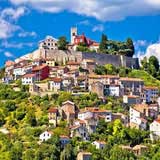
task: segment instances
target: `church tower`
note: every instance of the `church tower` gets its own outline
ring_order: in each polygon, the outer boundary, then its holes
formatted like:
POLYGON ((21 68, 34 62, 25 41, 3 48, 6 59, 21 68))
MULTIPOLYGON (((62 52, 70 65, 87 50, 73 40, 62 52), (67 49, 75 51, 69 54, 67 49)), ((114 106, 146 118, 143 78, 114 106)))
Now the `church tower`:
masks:
POLYGON ((75 43, 74 42, 74 39, 77 35, 77 27, 72 27, 71 30, 71 44, 75 43))

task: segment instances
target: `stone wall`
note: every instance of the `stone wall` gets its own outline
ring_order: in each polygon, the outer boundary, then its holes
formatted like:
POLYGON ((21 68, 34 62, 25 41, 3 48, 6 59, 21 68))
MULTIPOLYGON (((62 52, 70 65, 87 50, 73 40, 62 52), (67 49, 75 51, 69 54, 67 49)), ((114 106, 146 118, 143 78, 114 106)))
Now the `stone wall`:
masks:
POLYGON ((111 55, 99 53, 94 53, 76 52, 56 50, 51 50, 53 51, 49 51, 44 54, 43 55, 44 58, 51 58, 58 62, 63 63, 67 62, 68 61, 76 61, 80 62, 84 59, 91 59, 95 60, 97 64, 102 65, 108 64, 112 64, 117 67, 122 67, 137 68, 135 69, 139 68, 139 63, 138 58, 134 58, 118 55, 111 55))
POLYGON ((117 67, 123 67, 121 66, 125 67, 134 68, 139 68, 139 63, 138 58, 127 57, 125 56, 117 55, 113 55, 98 53, 82 53, 82 59, 92 59, 96 61, 98 65, 112 64, 117 67))

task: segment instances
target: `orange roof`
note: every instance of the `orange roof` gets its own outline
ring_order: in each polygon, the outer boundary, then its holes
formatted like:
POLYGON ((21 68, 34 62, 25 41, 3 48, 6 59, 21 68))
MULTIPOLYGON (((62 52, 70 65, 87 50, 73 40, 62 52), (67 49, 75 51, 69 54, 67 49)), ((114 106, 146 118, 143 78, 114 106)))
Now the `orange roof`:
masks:
POLYGON ((101 112, 112 112, 110 110, 98 109, 100 108, 92 107, 86 107, 85 110, 87 110, 91 112, 98 112, 96 113, 101 112))
POLYGON ((125 95, 129 98, 140 98, 140 96, 132 95, 125 95))
POLYGON ((148 90, 158 90, 158 87, 152 86, 144 86, 143 89, 148 90))
POLYGON ((48 66, 46 65, 42 64, 44 65, 34 67, 32 70, 33 71, 37 71, 41 70, 46 67, 48 66))
POLYGON ((106 142, 104 141, 95 141, 98 143, 102 144, 106 144, 106 142))
POLYGON ((99 43, 96 42, 92 42, 94 43, 90 46, 99 46, 99 43))
POLYGON ((80 124, 85 124, 85 121, 83 120, 79 120, 81 119, 78 120, 80 124))
POLYGON ((158 119, 154 120, 158 123, 160 123, 160 119, 158 119))
POLYGON ((80 127, 80 125, 73 125, 75 126, 71 126, 70 129, 76 129, 80 127))
POLYGON ((69 65, 80 65, 80 63, 78 62, 72 61, 70 61, 66 64, 69 65))
POLYGON ((120 81, 138 81, 143 82, 143 80, 138 78, 130 78, 126 77, 122 77, 121 76, 120 81))
POLYGON ((53 107, 49 109, 48 112, 51 113, 57 113, 58 111, 58 109, 57 108, 53 108, 53 107))
POLYGON ((91 74, 87 77, 92 78, 98 78, 96 79, 101 78, 119 78, 119 76, 115 75, 101 75, 91 74))
POLYGON ((82 60, 88 63, 95 63, 95 60, 89 59, 86 59, 82 60))
POLYGON ((57 77, 55 77, 51 79, 51 81, 58 82, 62 82, 62 79, 57 77))
POLYGON ((60 135, 60 138, 64 138, 69 139, 69 137, 65 135, 60 135))
POLYGON ((37 75, 35 74, 31 74, 33 73, 29 74, 26 74, 22 77, 24 78, 28 78, 35 77, 37 75))
POLYGON ((14 65, 16 63, 13 61, 9 60, 5 62, 5 67, 8 67, 14 65))

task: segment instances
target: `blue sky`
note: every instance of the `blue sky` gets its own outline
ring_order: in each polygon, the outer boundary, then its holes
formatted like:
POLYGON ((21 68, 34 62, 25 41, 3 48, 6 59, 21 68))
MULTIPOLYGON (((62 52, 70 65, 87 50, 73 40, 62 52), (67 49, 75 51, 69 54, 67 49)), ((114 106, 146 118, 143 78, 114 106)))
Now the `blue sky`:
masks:
POLYGON ((0 0, 0 59, 1 57, 0 66, 4 64, 5 60, 14 59, 22 55, 32 51, 37 48, 38 41, 44 39, 47 35, 51 35, 56 38, 65 35, 69 41, 70 39, 70 28, 73 26, 77 26, 80 34, 83 32, 89 37, 99 42, 102 33, 105 33, 108 37, 110 39, 125 41, 127 37, 131 37, 134 41, 136 49, 136 54, 144 54, 148 46, 159 43, 160 33, 160 0, 141 0, 139 3, 139 0, 100 0, 86 0, 84 1, 80 0, 74 1, 76 0, 0 0))

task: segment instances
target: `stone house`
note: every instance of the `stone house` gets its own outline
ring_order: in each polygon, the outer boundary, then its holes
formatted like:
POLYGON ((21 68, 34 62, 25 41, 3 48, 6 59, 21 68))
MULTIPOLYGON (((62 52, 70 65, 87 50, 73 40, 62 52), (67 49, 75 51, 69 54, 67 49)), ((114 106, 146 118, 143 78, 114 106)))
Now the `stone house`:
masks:
POLYGON ((88 152, 79 152, 77 156, 77 160, 91 160, 92 158, 92 153, 88 152))
POLYGON ((81 67, 86 70, 89 70, 87 71, 91 74, 93 74, 94 71, 96 66, 96 62, 94 60, 88 59, 83 59, 83 61, 81 63, 81 67))
POLYGON ((78 70, 80 66, 80 63, 78 62, 73 61, 69 61, 69 63, 68 61, 66 66, 71 70, 78 70))
POLYGON ((55 78, 51 78, 48 82, 48 86, 49 84, 48 88, 49 90, 54 92, 57 93, 62 90, 62 79, 61 78, 53 77, 55 78))
POLYGON ((25 74, 24 77, 23 75, 21 80, 23 85, 29 85, 35 83, 38 79, 36 74, 31 74, 33 73, 29 74, 25 74))
POLYGON ((150 130, 151 134, 150 132, 150 137, 152 141, 155 140, 159 140, 160 138, 160 120, 158 117, 157 119, 153 121, 150 125, 150 130))
POLYGON ((143 80, 136 78, 131 78, 121 77, 119 81, 119 84, 121 89, 121 93, 122 97, 124 95, 136 95, 140 96, 141 92, 142 94, 144 84, 143 80))
POLYGON ((59 117, 58 109, 54 107, 53 109, 53 107, 48 110, 48 114, 49 124, 51 124, 55 126, 56 127, 58 123, 58 115, 59 117))
POLYGON ((106 144, 106 142, 102 141, 95 141, 91 143, 96 146, 96 149, 104 149, 106 144))
POLYGON ((132 95, 123 95, 123 103, 126 104, 130 105, 135 104, 140 104, 141 103, 141 99, 140 96, 132 95))
POLYGON ((75 118, 77 117, 78 113, 78 109, 73 102, 69 101, 64 101, 66 102, 63 102, 61 106, 62 118, 68 120, 66 121, 70 124, 72 124, 75 118))
POLYGON ((149 87, 144 86, 146 87, 143 87, 143 91, 141 95, 142 99, 144 103, 152 103, 157 102, 158 96, 159 91, 158 93, 159 90, 158 87, 149 86, 151 87, 148 86, 149 87))

